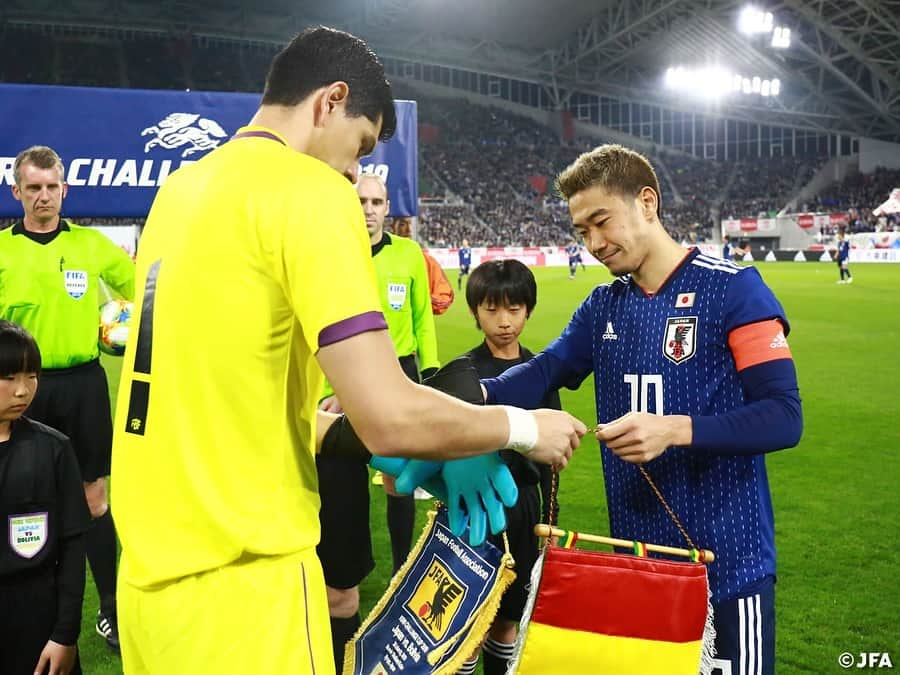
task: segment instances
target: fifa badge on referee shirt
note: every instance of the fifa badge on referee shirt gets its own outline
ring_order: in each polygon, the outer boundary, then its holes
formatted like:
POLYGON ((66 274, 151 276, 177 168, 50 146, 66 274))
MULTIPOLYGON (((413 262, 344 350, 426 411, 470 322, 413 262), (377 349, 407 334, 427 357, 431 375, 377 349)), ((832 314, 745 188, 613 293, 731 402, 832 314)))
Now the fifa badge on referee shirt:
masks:
POLYGON ((88 276, 86 271, 70 270, 64 270, 64 278, 65 288, 68 294, 74 299, 79 299, 86 293, 88 285, 88 276))
POLYGON ((388 301, 391 308, 395 310, 400 310, 404 305, 407 294, 407 285, 402 283, 388 283, 388 301))
POLYGON ((698 319, 695 315, 685 317, 671 317, 667 318, 663 344, 663 351, 666 358, 676 364, 680 364, 694 356, 696 349, 696 336, 698 319))

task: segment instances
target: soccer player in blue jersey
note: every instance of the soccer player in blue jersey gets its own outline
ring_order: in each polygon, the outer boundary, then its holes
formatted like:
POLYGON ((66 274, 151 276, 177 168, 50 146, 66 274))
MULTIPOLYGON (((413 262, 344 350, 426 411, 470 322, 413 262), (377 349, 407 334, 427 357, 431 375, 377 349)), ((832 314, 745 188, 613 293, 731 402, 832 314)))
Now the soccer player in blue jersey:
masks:
POLYGON ((736 260, 740 257, 744 256, 747 252, 748 248, 742 248, 738 245, 734 244, 726 234, 723 239, 723 254, 722 256, 725 260, 730 261, 736 260))
POLYGON ((660 188, 653 168, 643 156, 618 145, 604 145, 581 156, 557 178, 560 192, 568 202, 575 228, 588 250, 618 278, 594 289, 577 310, 563 333, 535 358, 483 383, 489 403, 513 403, 526 408, 536 406, 547 393, 562 386, 576 388, 592 373, 596 381, 597 436, 601 444, 611 532, 616 537, 679 546, 686 542, 637 467, 644 465, 697 546, 714 550, 717 559, 708 569, 715 615, 717 664, 722 672, 774 673, 775 632, 774 586, 776 574, 773 513, 764 454, 798 444, 803 428, 795 366, 785 337, 790 329, 783 308, 755 270, 683 248, 666 233, 660 221, 660 188))
POLYGON ((849 284, 853 282, 852 274, 849 269, 850 243, 843 231, 838 234, 838 246, 835 259, 839 268, 840 278, 837 284, 849 284))
POLYGON ((575 241, 571 241, 566 248, 566 252, 568 257, 569 273, 569 278, 574 280, 578 264, 581 264, 582 268, 586 269, 581 256, 581 247, 575 241))
POLYGON ((463 277, 469 274, 471 263, 471 250, 467 239, 463 239, 462 245, 458 251, 459 266, 458 289, 461 290, 463 277))
POLYGON ((735 251, 735 246, 731 243, 730 239, 727 235, 723 237, 723 251, 722 258, 729 261, 733 260, 735 251))

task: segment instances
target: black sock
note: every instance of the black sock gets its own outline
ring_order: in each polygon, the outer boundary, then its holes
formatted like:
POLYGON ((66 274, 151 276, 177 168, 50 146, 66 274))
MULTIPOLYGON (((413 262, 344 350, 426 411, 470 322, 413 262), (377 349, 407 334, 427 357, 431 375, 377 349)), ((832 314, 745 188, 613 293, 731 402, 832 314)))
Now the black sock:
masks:
POLYGON ((93 521, 87 532, 85 544, 88 561, 93 575, 100 600, 100 609, 103 614, 111 614, 116 612, 115 598, 116 594, 116 535, 111 510, 107 509, 106 513, 93 521))
POLYGON ((336 673, 343 673, 344 651, 346 643, 350 641, 358 629, 361 624, 360 614, 358 613, 351 617, 345 618, 330 617, 330 621, 333 644, 333 651, 335 663, 335 669, 336 673))
POLYGON ((387 520, 391 543, 393 562, 393 570, 395 574, 405 561, 411 548, 415 516, 415 501, 412 495, 397 496, 387 495, 387 520))
POLYGON ((515 645, 502 643, 489 638, 485 640, 482 649, 482 655, 483 671, 484 675, 505 675, 510 661, 513 657, 515 645))

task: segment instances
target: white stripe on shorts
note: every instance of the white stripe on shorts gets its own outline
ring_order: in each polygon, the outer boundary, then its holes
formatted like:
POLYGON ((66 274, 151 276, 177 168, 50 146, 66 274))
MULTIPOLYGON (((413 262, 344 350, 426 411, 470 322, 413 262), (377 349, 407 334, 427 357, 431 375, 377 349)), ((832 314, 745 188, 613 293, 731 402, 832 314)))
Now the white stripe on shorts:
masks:
POLYGON ((738 599, 739 619, 739 667, 740 675, 761 675, 762 669, 762 652, 760 594, 738 599))

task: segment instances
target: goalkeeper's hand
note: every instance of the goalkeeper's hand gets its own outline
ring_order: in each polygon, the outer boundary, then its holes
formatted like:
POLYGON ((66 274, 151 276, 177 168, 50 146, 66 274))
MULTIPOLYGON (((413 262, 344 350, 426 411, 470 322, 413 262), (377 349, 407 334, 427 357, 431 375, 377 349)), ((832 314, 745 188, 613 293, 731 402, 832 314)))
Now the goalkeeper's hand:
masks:
POLYGON ((473 547, 484 543, 488 524, 492 534, 498 534, 506 529, 505 507, 515 506, 518 495, 517 487, 508 468, 497 452, 487 454, 444 462, 373 457, 371 466, 397 477, 396 488, 399 493, 411 493, 417 486, 421 486, 446 503, 451 531, 457 536, 462 536, 469 525, 469 542, 473 547))
MULTIPOLYGON (((451 530, 459 537, 464 533, 466 525, 470 525, 469 540, 471 545, 480 545, 485 540, 487 524, 494 535, 506 530, 505 506, 511 507, 517 502, 518 492, 511 474, 497 452, 485 455, 444 462, 410 460, 398 478, 396 486, 399 492, 410 493, 420 485, 446 503, 451 530)), ((484 405, 484 395, 477 372, 469 356, 462 356, 448 363, 422 383, 473 404, 484 405)))
MULTIPOLYGON (((373 468, 398 477, 397 490, 402 493, 411 493, 420 485, 447 504, 450 527, 455 535, 460 536, 464 533, 466 525, 470 525, 469 541, 474 546, 484 542, 488 523, 494 535, 506 529, 504 506, 513 507, 519 494, 511 474, 497 452, 485 455, 445 462, 379 457, 371 457, 370 464, 373 468)), ((477 373, 469 357, 460 357, 448 363, 423 383, 472 404, 484 404, 483 393, 477 373)), ((330 447, 340 446, 351 447, 358 451, 362 445, 346 418, 341 418, 327 436, 330 447)))
MULTIPOLYGON (((478 375, 470 356, 460 356, 439 369, 429 369, 432 373, 422 383, 469 403, 480 405, 484 403, 484 396, 478 375)), ((438 475, 443 463, 438 461, 413 460, 413 468, 406 474, 403 484, 409 488, 404 491, 410 493, 420 485, 443 501, 446 501, 447 491, 438 475)), ((378 457, 371 460, 370 465, 379 470, 397 477, 401 475, 409 460, 400 458, 388 458, 378 457)))

